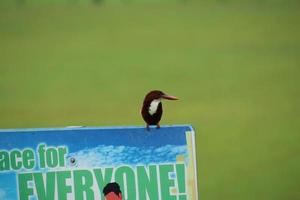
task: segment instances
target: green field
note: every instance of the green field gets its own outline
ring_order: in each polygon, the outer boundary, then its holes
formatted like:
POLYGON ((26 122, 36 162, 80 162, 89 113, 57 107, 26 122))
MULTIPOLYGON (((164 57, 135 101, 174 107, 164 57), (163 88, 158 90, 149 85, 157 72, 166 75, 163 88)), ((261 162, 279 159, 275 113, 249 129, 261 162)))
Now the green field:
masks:
POLYGON ((208 3, 186 2, 182 4, 169 1, 160 4, 150 3, 106 4, 98 6, 87 4, 26 4, 17 6, 7 3, 0 4, 0 128, 55 127, 74 125, 99 126, 126 125, 143 125, 139 110, 145 93, 152 89, 160 89, 182 99, 176 102, 164 102, 165 113, 161 124, 192 124, 196 130, 197 156, 200 199, 211 200, 300 200, 300 105, 300 77, 300 4, 295 1, 284 2, 256 1, 249 3, 240 3, 220 0, 220 3, 208 3))

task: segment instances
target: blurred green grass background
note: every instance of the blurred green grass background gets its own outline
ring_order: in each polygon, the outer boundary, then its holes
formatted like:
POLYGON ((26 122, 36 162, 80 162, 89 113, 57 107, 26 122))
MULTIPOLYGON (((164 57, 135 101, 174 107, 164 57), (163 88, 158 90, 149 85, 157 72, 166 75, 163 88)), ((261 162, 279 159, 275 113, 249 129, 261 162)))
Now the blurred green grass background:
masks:
POLYGON ((55 127, 74 125, 99 126, 126 125, 144 125, 138 112, 144 96, 150 89, 160 89, 182 99, 176 102, 164 102, 165 113, 161 124, 192 124, 196 130, 198 180, 200 199, 216 199, 241 200, 266 199, 275 200, 300 199, 300 160, 299 85, 300 50, 299 1, 264 1, 207 1, 200 3, 196 1, 152 3, 106 3, 97 6, 89 4, 64 2, 56 3, 30 1, 18 6, 8 1, 0 2, 0 128, 55 127))

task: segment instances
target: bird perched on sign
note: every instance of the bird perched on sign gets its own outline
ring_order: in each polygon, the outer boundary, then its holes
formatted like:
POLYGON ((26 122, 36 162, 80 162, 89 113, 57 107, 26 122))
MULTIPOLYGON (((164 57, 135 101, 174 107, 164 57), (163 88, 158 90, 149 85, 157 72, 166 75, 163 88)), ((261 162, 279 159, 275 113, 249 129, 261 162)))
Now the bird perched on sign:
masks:
POLYGON ((178 98, 177 97, 168 95, 163 92, 159 90, 154 90, 152 91, 151 91, 146 95, 144 99, 143 104, 141 111, 142 116, 145 122, 146 122, 146 126, 147 130, 149 130, 149 126, 152 125, 156 125, 158 129, 159 128, 160 128, 159 122, 160 122, 162 116, 163 110, 161 101, 164 99, 171 100, 178 100, 178 98))

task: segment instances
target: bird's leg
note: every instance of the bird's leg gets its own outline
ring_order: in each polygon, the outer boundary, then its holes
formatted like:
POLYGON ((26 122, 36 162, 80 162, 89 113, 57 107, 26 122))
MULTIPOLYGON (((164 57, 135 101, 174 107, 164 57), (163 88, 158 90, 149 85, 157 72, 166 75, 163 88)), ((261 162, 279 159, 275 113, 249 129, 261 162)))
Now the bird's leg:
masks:
POLYGON ((146 124, 146 130, 149 131, 150 131, 150 129, 149 124, 146 124))
POLYGON ((159 129, 160 128, 160 124, 158 123, 156 128, 159 129))

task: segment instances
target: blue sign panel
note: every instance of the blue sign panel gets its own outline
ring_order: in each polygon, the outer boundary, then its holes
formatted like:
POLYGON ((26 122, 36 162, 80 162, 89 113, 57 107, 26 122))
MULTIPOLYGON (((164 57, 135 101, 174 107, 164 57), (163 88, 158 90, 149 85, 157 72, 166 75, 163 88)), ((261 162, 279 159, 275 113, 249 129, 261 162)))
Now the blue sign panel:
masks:
POLYGON ((111 200, 115 199, 136 200, 194 200, 198 199, 197 193, 194 131, 191 126, 181 125, 174 126, 164 126, 159 129, 153 128, 149 130, 143 127, 75 127, 44 129, 28 129, 0 130, 0 200, 6 200, 111 200))

